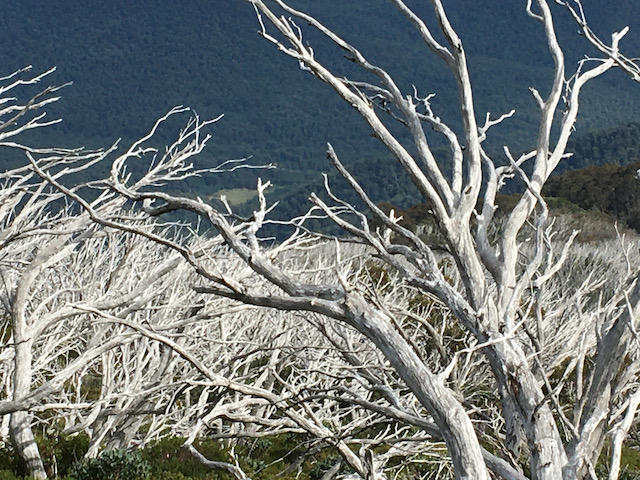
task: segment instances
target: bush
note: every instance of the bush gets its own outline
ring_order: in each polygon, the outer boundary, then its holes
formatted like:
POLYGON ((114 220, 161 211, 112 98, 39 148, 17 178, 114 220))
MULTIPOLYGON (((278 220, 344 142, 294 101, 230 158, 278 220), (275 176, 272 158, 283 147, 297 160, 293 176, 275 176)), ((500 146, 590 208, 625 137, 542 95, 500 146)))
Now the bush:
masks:
POLYGON ((5 480, 7 472, 16 472, 18 467, 17 455, 14 450, 10 443, 6 443, 0 447, 0 480, 5 480))
MULTIPOLYGON (((89 439, 87 435, 83 433, 75 435, 57 433, 47 436, 37 433, 36 440, 47 473, 52 479, 56 474, 58 478, 64 478, 70 471, 72 465, 80 460, 84 456, 88 449, 89 443, 89 439)), ((21 478, 17 472, 19 473, 18 456, 10 443, 6 443, 0 446, 0 480, 12 480, 21 478)))
POLYGON ((149 478, 151 467, 149 463, 145 460, 139 452, 132 452, 120 449, 103 451, 97 458, 89 459, 85 459, 75 464, 72 468, 70 474, 74 480, 137 480, 149 478))
POLYGON ((88 450, 90 441, 88 435, 82 433, 75 435, 71 435, 60 433, 48 436, 38 435, 36 437, 37 443, 47 472, 52 478, 55 472, 59 476, 66 476, 70 471, 74 464, 81 461, 88 450))
POLYGON ((191 477, 187 477, 181 473, 177 472, 161 472, 157 474, 154 474, 153 479, 154 480, 189 480, 190 478, 191 477))
MULTIPOLYGON (((152 445, 146 447, 141 453, 152 465, 151 473, 154 480, 175 480, 172 475, 181 475, 189 479, 198 479, 227 478, 223 472, 213 471, 202 464, 187 451, 182 448, 184 438, 172 437, 167 437, 152 445)), ((217 441, 207 441, 205 445, 197 444, 204 456, 212 460, 228 460, 220 445, 217 441)), ((182 480, 183 477, 175 476, 176 480, 182 480)), ((229 475, 229 479, 234 478, 229 475)))
POLYGON ((0 470, 0 480, 16 480, 16 476, 15 475, 12 471, 6 470, 0 470))
MULTIPOLYGON (((24 477, 16 474, 12 471, 8 470, 0 469, 0 480, 29 480, 34 478, 32 477, 24 477)), ((71 478, 65 476, 63 477, 56 477, 57 480, 75 480, 71 478)))

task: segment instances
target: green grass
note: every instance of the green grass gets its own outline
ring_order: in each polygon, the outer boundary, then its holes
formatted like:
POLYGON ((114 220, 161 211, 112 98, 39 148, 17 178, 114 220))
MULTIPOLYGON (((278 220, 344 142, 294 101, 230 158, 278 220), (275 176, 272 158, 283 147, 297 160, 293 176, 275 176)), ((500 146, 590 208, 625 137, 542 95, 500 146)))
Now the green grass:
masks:
POLYGON ((257 192, 253 189, 241 188, 237 188, 233 189, 223 189, 218 191, 214 194, 210 196, 210 199, 214 199, 219 200, 223 196, 225 196, 230 205, 235 206, 244 204, 251 200, 257 196, 257 192))
MULTIPOLYGON (((305 459, 300 466, 284 473, 305 451, 305 435, 284 434, 269 438, 238 441, 235 450, 241 468, 254 480, 318 480, 324 473, 328 464, 332 465, 336 458, 336 453, 330 449, 323 449, 305 459)), ((150 465, 150 480, 235 480, 231 473, 218 469, 210 469, 202 464, 181 446, 185 439, 177 437, 167 437, 153 444, 148 445, 139 451, 141 461, 150 465)), ((36 436, 49 477, 61 480, 74 480, 72 476, 74 464, 82 459, 88 448, 88 436, 82 434, 74 436, 61 435, 49 437, 36 436), (59 477, 53 477, 56 471, 59 477)), ((9 444, 0 447, 0 480, 30 480, 19 475, 15 452, 9 444)), ((217 461, 234 462, 229 453, 227 444, 217 440, 204 438, 194 444, 207 459, 217 461)))

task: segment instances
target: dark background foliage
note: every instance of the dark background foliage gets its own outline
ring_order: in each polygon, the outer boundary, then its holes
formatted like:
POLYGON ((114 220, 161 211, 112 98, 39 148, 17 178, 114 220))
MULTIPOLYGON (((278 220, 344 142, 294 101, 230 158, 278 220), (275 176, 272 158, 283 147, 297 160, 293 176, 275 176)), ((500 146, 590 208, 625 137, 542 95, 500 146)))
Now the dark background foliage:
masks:
MULTIPOLYGON (((206 119, 226 114, 211 130, 214 139, 199 160, 201 168, 214 165, 228 158, 251 157, 254 164, 276 163, 277 168, 267 171, 246 171, 193 179, 179 186, 182 193, 211 197, 225 188, 231 201, 240 204, 248 198, 235 188, 254 189, 258 174, 273 181, 269 199, 281 201, 273 216, 284 219, 306 210, 308 192, 322 190, 321 172, 332 171, 323 153, 328 140, 375 199, 406 207, 420 201, 395 164, 368 133, 362 121, 329 90, 257 34, 259 26, 251 6, 241 0, 158 0, 87 2, 76 0, 28 0, 5 3, 0 21, 0 60, 5 74, 31 63, 38 72, 57 65, 58 70, 48 81, 73 82, 50 112, 64 121, 36 135, 33 141, 47 145, 106 147, 122 136, 124 145, 143 135, 157 118, 176 105, 188 105, 206 119)), ((545 95, 552 73, 552 62, 545 46, 541 26, 526 16, 524 2, 448 0, 447 9, 466 46, 481 122, 487 110, 495 116, 516 108, 516 116, 492 130, 487 149, 499 153, 506 142, 514 152, 530 147, 536 138, 536 106, 528 89, 535 86, 545 95)), ((437 93, 433 101, 434 112, 455 126, 458 122, 457 93, 447 69, 427 50, 412 27, 388 1, 297 0, 294 5, 313 14, 359 48, 373 62, 389 70, 408 94, 415 84, 420 94, 437 93)), ((561 170, 610 163, 630 163, 637 159, 637 124, 618 127, 639 120, 640 100, 635 83, 615 72, 587 87, 572 149, 577 153, 561 170)), ((640 3, 628 0, 583 2, 593 29, 605 39, 635 18, 640 18, 640 3)), ((569 67, 591 51, 565 11, 555 5, 556 22, 569 67)), ((342 53, 305 25, 301 25, 319 57, 338 73, 354 73, 342 53)), ((621 46, 629 56, 637 56, 640 51, 640 28, 633 27, 621 46)), ((416 0, 408 3, 429 20, 431 13, 427 4, 416 0)), ((163 132, 165 141, 173 140, 179 125, 163 132)), ((333 180, 337 193, 346 192, 345 185, 333 180)), ((10 161, 8 156, 0 156, 0 169, 10 161)), ((446 148, 438 153, 445 162, 446 148)))

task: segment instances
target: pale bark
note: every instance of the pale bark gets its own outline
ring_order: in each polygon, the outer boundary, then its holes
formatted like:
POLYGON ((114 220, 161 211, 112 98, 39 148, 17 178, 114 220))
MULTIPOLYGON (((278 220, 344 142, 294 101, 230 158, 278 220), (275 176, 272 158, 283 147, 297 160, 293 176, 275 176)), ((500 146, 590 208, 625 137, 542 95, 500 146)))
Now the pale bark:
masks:
POLYGON ((18 454, 20 459, 19 464, 21 464, 27 473, 31 476, 38 479, 47 477, 38 447, 35 440, 31 427, 31 418, 28 412, 22 411, 11 413, 10 424, 10 429, 11 443, 18 454))
MULTIPOLYGON (((556 37, 550 9, 546 1, 537 1, 535 13, 531 0, 527 6, 528 15, 542 24, 555 69, 551 92, 546 100, 533 91, 542 113, 536 151, 513 161, 511 171, 524 178, 527 189, 501 230, 498 250, 486 239, 487 225, 495 208, 491 176, 475 242, 469 225, 482 186, 481 158, 497 171, 480 145, 486 130, 479 136, 475 118, 473 96, 461 41, 448 21, 442 4, 438 0, 432 3, 438 23, 448 45, 439 45, 424 22, 401 1, 393 2, 418 29, 429 48, 446 62, 456 78, 460 95, 460 107, 464 130, 465 153, 461 156, 458 139, 431 112, 428 100, 424 99, 427 112, 423 117, 447 137, 454 153, 454 177, 450 186, 433 160, 412 98, 402 96, 394 82, 384 70, 372 64, 356 49, 316 20, 278 0, 273 3, 291 15, 307 22, 349 53, 355 63, 380 79, 382 87, 340 79, 317 60, 311 47, 303 41, 302 34, 292 20, 277 16, 264 1, 254 0, 253 4, 260 18, 263 36, 304 65, 358 111, 374 133, 398 159, 433 209, 465 287, 464 302, 437 277, 437 267, 429 257, 429 249, 417 239, 398 228, 394 221, 381 214, 340 164, 331 147, 328 153, 339 169, 382 222, 416 246, 416 259, 426 253, 431 269, 416 264, 417 270, 431 281, 417 277, 413 272, 405 276, 406 280, 443 300, 480 342, 487 343, 486 353, 501 395, 508 425, 512 419, 523 428, 531 455, 531 468, 534 478, 561 478, 568 461, 558 427, 525 351, 529 346, 516 336, 506 336, 500 331, 515 332, 525 288, 533 282, 542 285, 551 275, 541 269, 556 270, 562 259, 555 264, 544 265, 546 208, 539 194, 545 181, 563 157, 577 115, 580 90, 585 83, 610 69, 616 62, 614 56, 624 32, 613 36, 611 57, 591 68, 578 70, 566 91, 565 60, 556 37), (414 141, 419 156, 426 166, 424 174, 397 139, 391 135, 374 109, 375 99, 362 93, 368 90, 393 105, 403 119, 414 141), (537 205, 541 209, 535 237, 536 249, 523 273, 518 263, 523 252, 516 241, 537 205), (558 140, 552 146, 551 127, 563 94, 568 97, 558 140), (487 270, 496 282, 497 296, 488 296, 487 270), (531 158, 533 162, 532 174, 528 178, 518 165, 531 158), (283 42, 271 35, 262 20, 263 15, 283 38, 283 42), (466 179, 462 178, 463 162, 468 172, 466 179), (494 342, 495 337, 504 337, 501 341, 494 342)), ((373 245, 383 258, 390 248, 371 234, 366 226, 357 227, 337 217, 325 203, 314 197, 314 202, 337 223, 352 234, 373 245)), ((601 443, 589 456, 595 459, 601 443)), ((466 475, 457 467, 457 476, 466 475)))
MULTIPOLYGON (((166 119, 185 110, 174 109, 156 123, 150 133, 113 160, 110 178, 102 188, 140 206, 142 215, 153 217, 177 210, 191 211, 212 224, 218 234, 200 248, 104 212, 34 161, 33 170, 79 204, 96 224, 138 235, 180 254, 198 276, 193 285, 195 293, 284 312, 311 312, 352 328, 375 345, 395 379, 372 373, 371 366, 354 358, 353 343, 331 343, 358 373, 342 376, 326 366, 313 366, 346 380, 341 387, 377 414, 391 413, 366 395, 377 389, 399 420, 405 404, 432 420, 433 428, 445 443, 456 477, 463 479, 523 478, 519 463, 522 454, 533 480, 586 478, 598 458, 611 425, 613 406, 627 395, 632 369, 620 376, 631 347, 639 306, 637 289, 631 292, 620 277, 613 280, 612 294, 603 291, 604 281, 583 280, 561 300, 563 267, 570 263, 575 233, 571 233, 560 248, 554 243, 549 211, 541 194, 545 182, 564 157, 576 121, 583 85, 617 66, 633 76, 637 65, 617 52, 626 30, 614 34, 610 46, 596 40, 581 17, 565 2, 561 2, 606 57, 597 61, 585 60, 570 74, 555 31, 551 7, 546 0, 528 0, 525 9, 530 18, 540 23, 555 70, 547 98, 531 88, 540 113, 536 145, 516 159, 505 145, 508 165, 498 165, 482 147, 491 127, 510 118, 513 111, 479 126, 465 51, 439 0, 430 1, 437 33, 401 0, 391 1, 417 29, 428 48, 449 67, 458 88, 462 135, 434 113, 427 97, 403 93, 390 74, 318 20, 280 1, 246 0, 255 7, 263 37, 328 86, 357 111, 373 133, 400 164, 432 210, 444 247, 436 247, 375 205, 329 144, 328 157, 383 229, 374 231, 365 212, 333 195, 327 181, 327 201, 312 193, 313 207, 347 233, 349 241, 368 246, 360 262, 343 260, 341 248, 346 242, 334 237, 335 249, 329 262, 316 266, 310 255, 296 263, 291 256, 315 248, 303 217, 289 222, 297 229, 291 237, 271 249, 264 247, 258 235, 270 211, 264 194, 270 183, 258 182, 258 207, 250 219, 242 220, 207 203, 158 191, 156 185, 197 175, 190 162, 204 147, 208 137, 201 133, 208 123, 195 117, 166 152, 149 162, 148 172, 132 183, 127 175, 127 163, 153 152, 144 146, 166 119), (355 65, 378 80, 376 84, 340 77, 318 59, 296 22, 301 21, 344 50, 355 65), (527 187, 512 211, 498 219, 495 199, 506 179, 516 176, 527 187), (407 297, 437 299, 451 315, 439 331, 430 324, 432 317, 418 314, 407 297), (442 136, 451 149, 452 176, 448 179, 431 149, 429 127, 442 136), (382 262, 384 275, 392 275, 400 287, 376 284, 357 275, 371 260, 382 262), (559 400, 575 371, 577 400, 570 419, 559 400), (489 379, 470 381, 468 364, 482 366, 489 379), (404 310, 423 321, 421 330, 406 327, 404 310), (490 454, 480 446, 487 440, 498 446, 503 458, 490 454), (571 360, 559 381, 554 378, 564 361, 573 357, 579 344, 578 360, 571 360), (389 124, 399 119, 407 135, 394 135, 389 124), (437 359, 428 350, 427 338, 438 337, 437 359), (553 330, 572 337, 564 344, 548 335, 553 330), (480 385, 491 392, 490 399, 476 399, 480 385), (463 344, 444 347, 442 338, 448 335, 463 344), (222 245, 227 263, 211 260, 222 245), (349 382, 367 385, 362 399, 349 382), (595 365, 585 379, 584 366, 589 357, 595 365), (574 333, 562 331, 565 316, 574 333), (599 295, 603 300, 596 305, 587 299, 599 295), (384 298, 390 289, 402 298, 384 298), (578 342, 575 330, 583 330, 578 342)), ((239 372, 251 373, 251 366, 235 362, 221 374, 186 345, 120 315, 85 307, 103 319, 170 348, 207 380, 190 379, 186 384, 206 386, 189 418, 199 418, 191 434, 196 437, 206 425, 228 421, 251 426, 242 431, 251 436, 296 427, 334 446, 361 477, 372 474, 344 440, 347 426, 333 427, 345 435, 335 435, 320 413, 328 409, 304 394, 327 384, 311 376, 310 384, 280 376, 278 354, 270 356, 269 373, 259 374, 256 385, 244 383, 239 372), (207 411, 207 400, 224 388, 236 395, 228 404, 221 400, 207 411), (282 409, 282 418, 275 418, 274 405, 282 409), (268 387, 279 384, 278 394, 268 387)), ((636 408, 629 404, 629 417, 634 417, 636 408)), ((279 352, 284 343, 267 347, 279 352)))
MULTIPOLYGON (((54 94, 63 87, 52 86, 42 90, 23 103, 10 96, 22 86, 36 84, 52 73, 55 69, 33 76, 29 76, 30 66, 0 78, 0 105, 0 147, 10 148, 45 156, 43 162, 50 166, 60 163, 62 155, 76 156, 77 151, 61 149, 37 149, 9 140, 25 132, 56 123, 60 120, 42 121, 46 114, 41 111, 45 106, 59 99, 54 94)), ((41 197, 46 185, 40 182, 33 183, 34 175, 25 167, 0 173, 2 184, 0 192, 0 252, 4 258, 8 257, 4 251, 23 236, 27 236, 39 228, 46 229, 47 216, 41 215, 43 226, 33 221, 58 195, 53 195, 48 198, 41 197)), ((46 264, 56 252, 56 246, 49 249, 45 247, 36 257, 20 283, 8 287, 15 289, 4 296, 10 316, 14 355, 13 381, 11 396, 13 405, 17 407, 22 399, 30 393, 32 378, 32 349, 34 340, 28 318, 29 289, 40 269, 46 268, 46 264)), ((26 411, 13 410, 10 420, 10 439, 28 475, 38 478, 47 477, 31 428, 31 415, 26 411)), ((64 237, 51 242, 59 247, 65 242, 64 237)))

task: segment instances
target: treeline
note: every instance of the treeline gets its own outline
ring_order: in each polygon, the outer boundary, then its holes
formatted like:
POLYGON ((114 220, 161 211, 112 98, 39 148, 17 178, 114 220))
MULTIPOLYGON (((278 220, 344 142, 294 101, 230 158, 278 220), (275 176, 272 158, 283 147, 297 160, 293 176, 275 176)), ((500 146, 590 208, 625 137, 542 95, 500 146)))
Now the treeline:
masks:
POLYGON ((640 123, 630 123, 614 128, 588 134, 577 138, 571 142, 569 150, 575 152, 573 157, 567 160, 561 174, 550 179, 543 190, 544 196, 564 199, 586 210, 605 213, 618 220, 630 228, 640 231, 640 183, 637 172, 640 167, 640 123))
POLYGON ((560 164, 557 172, 561 172, 593 166, 599 166, 607 164, 625 166, 640 160, 640 123, 633 122, 627 124, 623 124, 613 128, 592 132, 576 137, 570 141, 568 151, 573 152, 573 156, 560 164))
MULTIPOLYGON (((587 134, 571 140, 568 150, 574 155, 562 163, 556 171, 565 172, 551 177, 545 186, 543 194, 553 212, 579 214, 582 219, 604 224, 618 221, 623 225, 640 232, 640 178, 637 172, 640 168, 640 123, 629 123, 613 128, 587 134)), ((394 208, 397 214, 403 217, 403 224, 408 227, 415 228, 431 221, 430 208, 419 201, 418 192, 408 182, 396 176, 402 174, 395 166, 395 162, 378 160, 369 164, 357 163, 353 173, 369 186, 374 185, 376 180, 384 179, 384 186, 377 190, 384 199, 380 204, 386 212, 394 208)), ((514 183, 506 185, 504 194, 497 197, 498 211, 510 211, 523 186, 514 183)), ((348 191, 336 189, 348 196, 348 191)))

